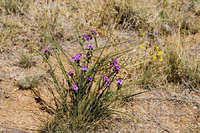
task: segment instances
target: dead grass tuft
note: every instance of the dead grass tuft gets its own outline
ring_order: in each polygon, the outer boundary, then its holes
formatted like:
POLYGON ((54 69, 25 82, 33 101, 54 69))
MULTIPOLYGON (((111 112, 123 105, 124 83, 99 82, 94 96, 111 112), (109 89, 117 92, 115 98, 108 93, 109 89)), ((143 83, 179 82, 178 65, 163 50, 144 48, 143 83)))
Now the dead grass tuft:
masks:
POLYGON ((0 3, 0 11, 3 12, 8 15, 15 14, 23 15, 27 13, 29 6, 29 2, 26 0, 2 0, 0 3))

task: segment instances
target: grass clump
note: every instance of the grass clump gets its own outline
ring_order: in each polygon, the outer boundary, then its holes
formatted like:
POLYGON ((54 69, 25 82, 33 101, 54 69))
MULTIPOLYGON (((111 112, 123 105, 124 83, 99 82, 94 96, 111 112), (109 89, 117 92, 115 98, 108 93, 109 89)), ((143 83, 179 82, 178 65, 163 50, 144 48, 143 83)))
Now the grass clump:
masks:
POLYGON ((167 60, 168 69, 166 70, 167 76, 167 78, 168 82, 172 82, 178 84, 182 84, 187 88, 194 90, 199 87, 200 83, 200 75, 199 77, 200 71, 199 64, 197 63, 195 63, 188 57, 182 53, 182 54, 177 51, 179 50, 171 49, 170 49, 168 53, 167 60))
POLYGON ((134 9, 128 2, 124 4, 116 3, 113 6, 113 7, 116 13, 114 17, 116 25, 116 28, 132 30, 138 31, 143 30, 143 31, 148 29, 149 25, 150 26, 147 21, 148 21, 149 15, 144 9, 134 9))
POLYGON ((32 55, 24 54, 26 53, 21 53, 18 59, 17 64, 19 67, 26 68, 30 68, 36 64, 36 62, 34 60, 32 55))
POLYGON ((191 0, 189 1, 189 5, 188 9, 193 12, 196 16, 200 16, 200 1, 198 0, 191 0))
POLYGON ((19 88, 19 89, 23 90, 32 89, 38 85, 39 83, 39 79, 41 79, 37 76, 27 76, 17 81, 17 85, 19 88))
MULTIPOLYGON (((83 16, 85 19, 86 24, 90 27, 92 26, 93 27, 100 30, 102 29, 103 30, 108 27, 119 30, 131 30, 136 31, 143 30, 143 31, 147 29, 148 27, 148 25, 147 20, 149 15, 147 11, 146 13, 146 10, 135 8, 133 8, 133 6, 130 0, 126 1, 108 0, 104 0, 106 1, 100 1, 96 2, 92 1, 88 3, 90 5, 86 7, 85 6, 81 6, 81 12, 83 12, 83 16)), ((104 34, 104 32, 100 33, 103 34, 104 34)))
POLYGON ((158 29, 159 29, 161 34, 164 35, 171 35, 175 33, 180 31, 180 33, 186 35, 191 34, 195 34, 199 32, 199 25, 197 17, 194 14, 192 18, 188 11, 187 12, 186 5, 191 2, 177 1, 175 1, 171 3, 170 2, 165 0, 161 0, 160 3, 160 7, 157 8, 161 11, 159 11, 159 15, 156 20, 155 23, 156 25, 154 26, 158 25, 158 29))
POLYGON ((144 58, 140 65, 139 65, 141 69, 138 72, 138 73, 140 76, 138 83, 142 88, 150 90, 153 88, 157 88, 158 84, 159 83, 163 82, 163 73, 165 58, 165 54, 163 50, 158 46, 150 47, 144 46, 140 46, 140 50, 141 49, 143 54, 144 54, 143 58, 144 58))
POLYGON ((173 44, 167 44, 167 48, 163 51, 157 46, 156 46, 152 48, 147 48, 144 46, 139 47, 144 51, 145 54, 144 59, 140 66, 141 68, 139 72, 138 70, 138 75, 139 73, 140 77, 138 84, 142 87, 146 89, 158 88, 160 86, 167 84, 172 83, 176 85, 183 85, 184 87, 185 88, 196 91, 197 89, 200 85, 200 75, 199 77, 200 72, 199 63, 194 61, 195 60, 191 58, 193 57, 188 57, 183 51, 182 53, 180 49, 182 49, 180 45, 173 44))
POLYGON ((199 32, 200 30, 200 24, 199 23, 194 21, 195 20, 188 19, 190 18, 186 16, 182 19, 180 27, 180 32, 183 34, 195 34, 199 32))
POLYGON ((192 14, 193 17, 189 17, 191 16, 190 12, 185 10, 185 5, 189 4, 184 1, 175 1, 171 2, 166 0, 160 0, 153 2, 154 6, 150 3, 142 4, 142 1, 132 1, 128 0, 126 1, 108 0, 98 2, 94 1, 88 2, 87 8, 84 4, 79 4, 79 9, 82 15, 85 20, 83 23, 89 27, 95 28, 100 30, 99 31, 103 30, 101 34, 104 35, 104 32, 107 26, 115 30, 124 30, 135 31, 141 37, 146 37, 155 40, 159 40, 160 37, 172 35, 180 31, 182 35, 194 34, 198 33, 200 29, 198 21, 199 21, 197 15, 192 14), (136 4, 141 2, 138 6, 136 4), (94 5, 99 5, 97 6, 94 5))
POLYGON ((19 41, 15 38, 17 38, 19 33, 17 32, 22 30, 22 28, 19 24, 15 23, 17 22, 12 20, 14 19, 4 19, 2 16, 2 19, 0 23, 0 33, 1 31, 0 38, 0 44, 1 42, 0 48, 0 52, 9 52, 9 50, 14 46, 12 45, 16 45, 18 42, 19 41))
POLYGON ((27 0, 1 0, 0 3, 0 5, 2 12, 6 12, 4 13, 8 15, 12 14, 15 14, 24 15, 27 11, 29 7, 29 4, 27 0))
MULTIPOLYGON (((56 50, 52 53, 55 57, 61 71, 63 77, 62 81, 59 81, 56 72, 53 68, 52 63, 49 58, 47 58, 45 54, 42 54, 44 61, 48 64, 49 68, 48 72, 52 78, 55 89, 51 93, 54 98, 54 106, 48 107, 51 111, 54 116, 53 120, 47 123, 45 127, 40 131, 44 133, 47 132, 57 133, 55 132, 86 132, 92 128, 96 127, 103 124, 103 120, 108 118, 108 117, 115 112, 111 109, 111 105, 117 101, 120 97, 120 93, 122 85, 123 79, 117 76, 121 67, 118 63, 117 57, 121 56, 123 53, 128 51, 127 49, 117 52, 103 56, 103 52, 110 46, 106 45, 102 47, 98 46, 96 35, 97 34, 93 29, 89 34, 83 35, 79 42, 83 52, 77 54, 73 57, 68 56, 66 52, 55 42, 56 50), (60 56, 63 55, 70 65, 71 70, 66 70, 66 66, 64 64, 64 59, 60 56), (91 45, 85 46, 86 42, 88 42, 93 39, 95 40, 95 45, 91 45)), ((45 100, 40 96, 41 101, 45 100)))

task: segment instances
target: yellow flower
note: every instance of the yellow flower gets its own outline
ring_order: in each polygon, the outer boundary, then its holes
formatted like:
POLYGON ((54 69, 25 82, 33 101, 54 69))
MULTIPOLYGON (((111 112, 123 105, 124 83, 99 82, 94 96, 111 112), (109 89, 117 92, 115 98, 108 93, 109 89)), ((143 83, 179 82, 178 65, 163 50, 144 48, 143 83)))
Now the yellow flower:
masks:
POLYGON ((164 60, 161 58, 160 61, 161 62, 164 60))
POLYGON ((144 46, 140 46, 141 49, 145 49, 145 47, 144 46))
POLYGON ((154 48, 157 50, 159 50, 159 47, 157 46, 154 48))
POLYGON ((156 60, 158 58, 155 56, 153 56, 153 60, 156 60))
POLYGON ((161 51, 159 51, 157 55, 159 56, 163 55, 163 52, 161 51))

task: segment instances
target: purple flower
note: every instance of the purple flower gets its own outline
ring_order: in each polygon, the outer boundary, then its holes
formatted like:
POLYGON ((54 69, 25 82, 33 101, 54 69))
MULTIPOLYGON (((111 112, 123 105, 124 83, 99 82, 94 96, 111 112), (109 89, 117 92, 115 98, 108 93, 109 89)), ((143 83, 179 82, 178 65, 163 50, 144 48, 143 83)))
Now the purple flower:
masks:
POLYGON ((116 66, 118 62, 119 61, 115 60, 113 62, 114 66, 116 66))
POLYGON ((89 41, 90 41, 90 35, 88 34, 89 35, 85 35, 86 40, 89 41))
POLYGON ((115 65, 115 70, 119 71, 120 70, 120 66, 116 64, 119 62, 116 60, 114 60, 113 63, 114 67, 115 65))
POLYGON ((44 53, 50 53, 48 49, 45 49, 44 53))
POLYGON ((73 76, 73 72, 70 71, 68 74, 71 76, 73 76))
POLYGON ((118 86, 117 89, 118 91, 122 86, 123 80, 121 78, 117 80, 118 85, 117 83, 118 86))
POLYGON ((105 82, 106 81, 108 87, 110 84, 111 80, 109 78, 105 77, 104 78, 105 82))
POLYGON ((50 73, 51 70, 49 69, 48 68, 47 73, 50 73))
POLYGON ((93 30, 90 31, 90 32, 95 35, 97 35, 97 33, 93 30))
POLYGON ((89 45, 88 48, 89 50, 93 50, 93 46, 91 45, 89 45))
POLYGON ((71 58, 73 59, 71 60, 75 61, 76 60, 76 56, 71 58))
POLYGON ((107 86, 109 86, 111 81, 109 80, 111 79, 107 79, 107 86))
POLYGON ((94 81, 93 80, 92 76, 90 76, 89 79, 90 82, 94 81))
POLYGON ((120 66, 118 66, 116 65, 115 67, 118 72, 120 70, 120 66))
POLYGON ((82 58, 82 54, 77 54, 76 56, 72 57, 73 62, 74 61, 81 60, 82 58))
POLYGON ((50 52, 48 49, 45 49, 44 52, 45 57, 48 59, 51 53, 50 52))
POLYGON ((123 81, 122 79, 118 79, 117 81, 118 85, 122 85, 123 81))
POLYGON ((87 54, 86 52, 86 57, 90 56, 90 55, 89 51, 87 54))
POLYGON ((106 77, 104 77, 105 82, 108 78, 106 77))
POLYGON ((83 71, 87 71, 88 69, 88 68, 84 66, 80 69, 83 71))
POLYGON ((81 60, 82 58, 82 54, 77 54, 76 57, 77 60, 81 60))
POLYGON ((79 89, 77 85, 73 85, 73 90, 75 90, 75 91, 79 89))

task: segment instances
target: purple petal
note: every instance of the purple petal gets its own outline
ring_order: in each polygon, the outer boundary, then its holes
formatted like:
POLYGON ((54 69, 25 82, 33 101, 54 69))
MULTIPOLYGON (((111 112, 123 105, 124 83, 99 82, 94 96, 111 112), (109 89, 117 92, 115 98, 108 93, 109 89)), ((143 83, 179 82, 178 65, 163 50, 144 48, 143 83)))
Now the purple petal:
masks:
POLYGON ((122 79, 118 79, 117 82, 119 85, 122 85, 123 81, 122 79))
POLYGON ((93 46, 91 44, 90 46, 89 44, 88 49, 93 50, 93 46))
POLYGON ((44 53, 49 53, 49 50, 47 49, 45 49, 44 53))
POLYGON ((82 58, 82 54, 78 54, 75 56, 77 60, 81 60, 82 58))
POLYGON ((82 58, 82 54, 77 54, 76 56, 72 57, 73 62, 74 61, 83 59, 82 58))
POLYGON ((104 76, 104 80, 107 82, 107 86, 109 86, 111 81, 109 78, 105 77, 104 76))
POLYGON ((89 81, 92 81, 93 79, 91 75, 89 78, 89 81))
POLYGON ((90 31, 90 32, 96 35, 98 34, 93 30, 90 31))
POLYGON ((83 71, 87 71, 88 69, 88 68, 84 66, 80 69, 83 71))
POLYGON ((118 72, 120 70, 120 66, 118 66, 116 65, 115 67, 118 72))
POLYGON ((107 86, 109 86, 111 81, 109 80, 111 79, 107 79, 107 86))
POLYGON ((115 60, 113 62, 114 66, 116 66, 118 62, 119 61, 115 60))
POLYGON ((75 61, 77 59, 76 56, 71 58, 73 59, 71 60, 75 61))
POLYGON ((73 90, 78 90, 79 89, 77 85, 74 85, 73 88, 73 90))
POLYGON ((51 54, 49 50, 47 49, 45 49, 44 52, 45 57, 48 59, 51 54))
POLYGON ((70 71, 68 74, 71 76, 73 76, 73 72, 70 71))
POLYGON ((88 57, 90 55, 89 51, 86 55, 88 57))
POLYGON ((51 70, 49 69, 48 68, 47 73, 50 73, 51 70))
POLYGON ((86 40, 89 41, 90 41, 90 39, 89 35, 85 35, 86 40))

